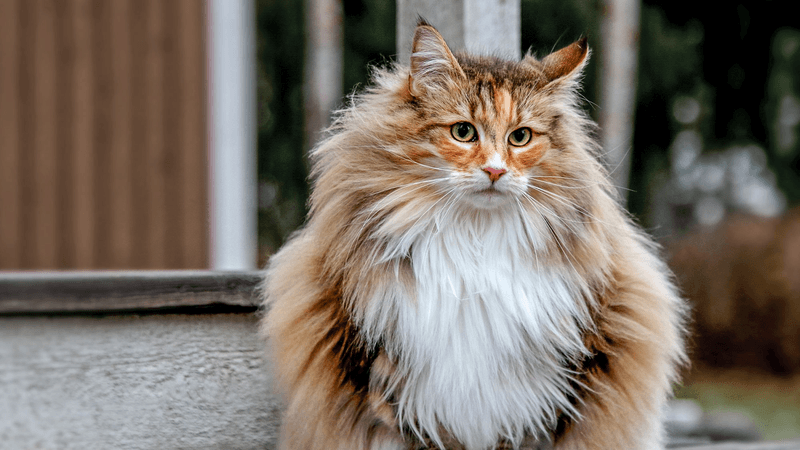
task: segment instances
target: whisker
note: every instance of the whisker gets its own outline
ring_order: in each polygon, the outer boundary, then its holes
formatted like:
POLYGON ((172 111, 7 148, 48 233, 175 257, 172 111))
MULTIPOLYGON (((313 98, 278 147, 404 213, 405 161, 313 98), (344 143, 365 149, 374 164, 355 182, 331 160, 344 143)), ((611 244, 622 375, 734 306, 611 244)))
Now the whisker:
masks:
MULTIPOLYGON (((459 201, 463 198, 465 194, 463 190, 458 192, 456 196, 454 196, 452 202, 451 200, 449 207, 446 203, 445 206, 445 210, 442 214, 442 216, 446 218, 450 213, 457 203, 459 201)), ((437 229, 438 227, 438 222, 437 224, 437 229)))
POLYGON ((607 186, 631 192, 635 190, 629 188, 615 185, 612 183, 606 183, 598 182, 588 183, 584 180, 576 178, 571 177, 559 176, 553 175, 555 176, 536 176, 532 177, 530 181, 540 181, 546 183, 544 179, 554 178, 552 179, 575 181, 580 182, 581 186, 570 186, 553 184, 556 186, 562 187, 566 189, 572 189, 587 188, 597 186, 607 186))
POLYGON ((362 224, 357 234, 360 236, 364 231, 367 225, 374 221, 374 220, 386 207, 402 197, 411 194, 428 185, 441 180, 420 180, 420 181, 398 188, 389 188, 379 192, 386 192, 393 189, 396 189, 379 200, 366 209, 369 213, 363 220, 362 224), (413 186, 413 189, 404 189, 409 186, 413 186))
MULTIPOLYGON (((528 185, 530 188, 549 196, 563 205, 575 210, 589 218, 595 223, 601 224, 607 226, 611 226, 606 221, 601 220, 581 206, 570 200, 551 191, 532 185, 528 185)), ((576 223, 593 223, 586 221, 573 221, 576 223)), ((561 219, 565 221, 569 219, 561 219)))
POLYGON ((552 225, 546 216, 542 216, 548 229, 553 237, 557 245, 561 250, 567 261, 572 268, 575 273, 579 273, 576 268, 571 259, 575 257, 570 250, 561 242, 562 240, 561 236, 555 231, 552 225))
MULTIPOLYGON (((617 164, 613 169, 609 171, 609 175, 613 175, 621 166, 628 156, 631 150, 632 150, 632 146, 628 146, 630 147, 627 149, 623 155, 619 160, 617 164)), ((607 154, 611 154, 610 150, 607 154)))
POLYGON ((573 186, 560 184, 552 182, 546 181, 538 177, 536 177, 531 179, 529 183, 534 181, 552 186, 564 189, 588 189, 594 186, 586 184, 580 186, 573 186))
POLYGON ((417 191, 423 187, 431 185, 435 185, 444 181, 443 177, 438 179, 422 180, 404 185, 400 187, 390 187, 376 192, 376 194, 391 191, 393 191, 371 206, 371 209, 381 209, 385 206, 381 202, 387 202, 391 203, 394 199, 393 197, 390 201, 390 197, 395 193, 397 197, 401 197, 417 191), (413 187, 414 189, 409 190, 408 187, 413 187))
POLYGON ((444 205, 447 205, 450 200, 452 193, 456 191, 458 187, 453 187, 448 190, 427 208, 418 217, 409 229, 413 229, 417 227, 418 224, 422 218, 426 216, 428 212, 440 202, 445 199, 447 199, 444 205))
MULTIPOLYGON (((565 197, 555 193, 549 190, 533 185, 528 184, 528 187, 538 192, 540 192, 553 198, 559 201, 561 204, 576 210, 585 210, 581 206, 565 197)), ((590 216, 592 215, 586 211, 585 213, 590 216)))
POLYGON ((576 228, 574 224, 585 224, 589 222, 581 222, 573 221, 563 218, 550 208, 548 208, 526 193, 524 193, 528 200, 534 205, 540 205, 541 209, 544 209, 552 217, 560 223, 578 237, 585 242, 587 242, 586 237, 576 228))
POLYGON ((445 172, 450 173, 449 169, 431 166, 412 159, 407 155, 398 155, 402 158, 401 159, 412 163, 431 170, 437 171, 441 171, 445 172))
MULTIPOLYGON (((518 206, 520 216, 523 222, 523 228, 528 236, 528 238, 531 243, 534 250, 534 256, 536 263, 537 270, 541 270, 538 257, 538 252, 536 248, 534 239, 535 227, 534 225, 530 223, 530 219, 525 208, 518 197, 514 198, 518 206)), ((541 214, 538 209, 535 203, 532 203, 532 206, 537 214, 541 214)))

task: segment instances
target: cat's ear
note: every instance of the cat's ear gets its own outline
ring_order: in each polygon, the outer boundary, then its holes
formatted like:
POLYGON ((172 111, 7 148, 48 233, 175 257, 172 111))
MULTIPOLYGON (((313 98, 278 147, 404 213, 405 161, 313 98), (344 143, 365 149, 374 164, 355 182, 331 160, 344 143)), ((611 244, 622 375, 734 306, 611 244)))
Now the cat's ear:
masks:
POLYGON ((453 79, 466 79, 464 72, 443 38, 436 29, 422 21, 416 28, 413 40, 411 59, 411 68, 409 76, 409 92, 415 97, 420 95, 427 89, 439 85, 453 79))
POLYGON ((581 73, 586 63, 589 53, 589 49, 586 36, 570 45, 548 55, 541 62, 544 74, 549 82, 564 78, 573 78, 581 73))

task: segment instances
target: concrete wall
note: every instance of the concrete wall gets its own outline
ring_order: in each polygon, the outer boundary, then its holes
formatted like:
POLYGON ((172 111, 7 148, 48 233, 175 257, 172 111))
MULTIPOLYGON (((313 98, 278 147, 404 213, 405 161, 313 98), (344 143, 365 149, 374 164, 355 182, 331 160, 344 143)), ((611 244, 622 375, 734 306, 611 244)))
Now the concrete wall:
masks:
POLYGON ((84 317, 0 317, 0 449, 244 449, 274 449, 278 427, 279 406, 263 356, 264 346, 257 335, 257 318, 255 314, 174 315, 84 317))

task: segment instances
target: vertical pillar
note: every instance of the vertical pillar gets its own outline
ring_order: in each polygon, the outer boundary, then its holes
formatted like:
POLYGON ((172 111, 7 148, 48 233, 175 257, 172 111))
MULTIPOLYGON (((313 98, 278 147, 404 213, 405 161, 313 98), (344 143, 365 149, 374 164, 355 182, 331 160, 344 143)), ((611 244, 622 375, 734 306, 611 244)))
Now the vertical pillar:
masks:
POLYGON ((414 32, 418 17, 423 17, 439 31, 454 51, 463 50, 481 54, 491 54, 518 59, 521 53, 520 34, 521 23, 520 0, 397 0, 397 44, 398 60, 402 63, 408 62, 414 32))
POLYGON ((255 44, 255 13, 253 0, 208 0, 210 70, 209 77, 210 106, 209 110, 210 150, 210 251, 211 268, 218 270, 243 270, 255 268, 257 244, 256 173, 255 44))

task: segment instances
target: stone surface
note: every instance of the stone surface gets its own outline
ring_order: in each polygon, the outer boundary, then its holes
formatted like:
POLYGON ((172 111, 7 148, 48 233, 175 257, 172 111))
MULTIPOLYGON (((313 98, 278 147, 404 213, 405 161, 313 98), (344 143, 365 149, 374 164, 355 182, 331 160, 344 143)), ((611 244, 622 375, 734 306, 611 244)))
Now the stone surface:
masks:
POLYGON ((91 317, 0 317, 0 449, 79 449, 83 450, 119 448, 134 449, 274 449, 280 406, 273 390, 262 344, 257 334, 256 314, 217 314, 213 315, 158 315, 91 317))

